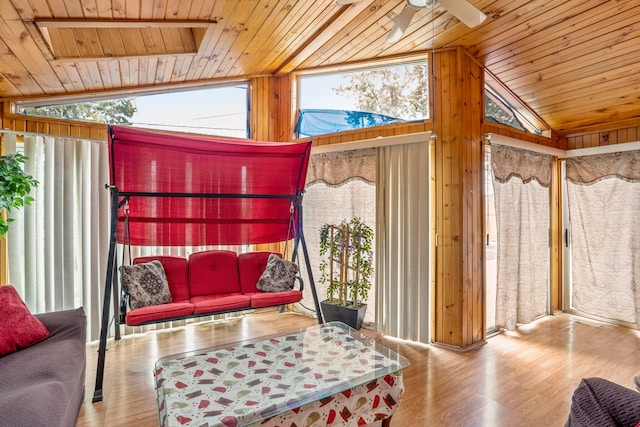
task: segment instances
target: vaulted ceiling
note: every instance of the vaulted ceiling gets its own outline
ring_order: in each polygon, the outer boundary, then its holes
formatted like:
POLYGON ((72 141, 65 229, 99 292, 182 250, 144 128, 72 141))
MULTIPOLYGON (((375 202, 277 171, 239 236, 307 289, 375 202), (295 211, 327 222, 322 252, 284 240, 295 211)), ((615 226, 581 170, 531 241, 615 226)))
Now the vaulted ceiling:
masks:
POLYGON ((640 118, 640 3, 635 0, 469 0, 489 17, 483 24, 471 30, 442 8, 420 9, 400 41, 389 45, 385 40, 406 0, 361 0, 347 6, 333 0, 0 0, 0 98, 13 99, 128 90, 220 81, 263 75, 281 75, 294 71, 425 54, 435 48, 461 45, 557 132, 566 134, 609 123, 613 126, 640 118))

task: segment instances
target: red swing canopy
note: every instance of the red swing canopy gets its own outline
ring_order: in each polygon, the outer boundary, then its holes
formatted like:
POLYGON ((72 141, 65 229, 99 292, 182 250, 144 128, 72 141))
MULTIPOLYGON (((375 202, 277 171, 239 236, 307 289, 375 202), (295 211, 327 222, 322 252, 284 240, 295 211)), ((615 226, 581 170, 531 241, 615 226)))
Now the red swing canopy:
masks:
POLYGON ((118 210, 117 242, 124 242, 124 220, 128 211, 131 244, 145 246, 170 246, 267 243, 293 238, 297 229, 298 210, 304 188, 311 146, 311 142, 295 143, 262 142, 224 139, 201 135, 174 133, 121 126, 109 126, 110 183, 119 193, 119 203, 128 198, 128 203, 118 210))

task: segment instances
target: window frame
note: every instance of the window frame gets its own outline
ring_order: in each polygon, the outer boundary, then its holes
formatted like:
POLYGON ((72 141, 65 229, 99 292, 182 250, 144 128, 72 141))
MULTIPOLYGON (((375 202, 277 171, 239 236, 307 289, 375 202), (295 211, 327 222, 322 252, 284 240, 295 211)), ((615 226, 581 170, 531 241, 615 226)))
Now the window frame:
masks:
MULTIPOLYGON (((496 98, 507 107, 507 108, 521 124, 526 129, 529 127, 540 130, 540 133, 529 130, 523 131, 542 136, 551 137, 551 130, 541 117, 520 100, 517 96, 486 69, 484 70, 485 82, 484 96, 489 96, 492 98, 496 98), (488 95, 488 91, 492 92, 488 95)), ((484 98, 483 100, 483 117, 486 121, 486 111, 484 111, 484 98)), ((507 124, 500 123, 506 126, 513 127, 507 124)))
MULTIPOLYGON (((420 122, 427 122, 432 120, 433 110, 433 98, 432 91, 433 87, 432 76, 432 69, 430 65, 431 57, 423 55, 399 58, 395 60, 380 62, 380 61, 363 64, 362 63, 349 65, 326 67, 318 69, 302 70, 293 73, 292 104, 293 119, 292 124, 292 137, 295 139, 300 139, 297 130, 299 111, 301 107, 302 87, 302 80, 306 77, 329 75, 339 75, 384 69, 395 67, 408 66, 414 64, 422 64, 426 65, 427 74, 428 108, 428 116, 414 120, 406 120, 405 123, 420 122)), ((390 125, 388 124, 383 124, 370 127, 317 135, 317 137, 324 137, 328 135, 357 131, 365 129, 375 129, 390 125)), ((319 108, 317 107, 307 107, 310 108, 319 108)))
MULTIPOLYGON (((231 80, 215 84, 185 84, 178 86, 171 86, 140 89, 139 88, 133 89, 110 91, 107 93, 96 93, 78 94, 32 99, 34 98, 28 98, 17 100, 13 100, 10 105, 11 114, 17 114, 38 119, 53 120, 74 121, 83 123, 102 124, 97 122, 79 119, 70 119, 55 117, 37 116, 20 113, 21 108, 41 107, 68 104, 78 104, 148 96, 201 90, 220 89, 243 85, 246 87, 245 111, 246 111, 245 129, 245 136, 241 139, 251 139, 251 119, 252 107, 251 102, 252 82, 247 79, 231 80)), ((214 136, 229 137, 224 135, 210 134, 214 136)))

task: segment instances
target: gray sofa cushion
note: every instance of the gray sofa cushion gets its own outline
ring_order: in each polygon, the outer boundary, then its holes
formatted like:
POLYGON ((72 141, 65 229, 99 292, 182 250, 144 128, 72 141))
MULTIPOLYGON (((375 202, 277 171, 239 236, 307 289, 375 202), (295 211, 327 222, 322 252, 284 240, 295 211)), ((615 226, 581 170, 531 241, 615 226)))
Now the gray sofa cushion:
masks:
POLYGON ((573 394, 569 417, 564 427, 633 427, 640 423, 640 393, 604 379, 596 377, 592 378, 583 378, 573 394))
POLYGON ((83 402, 86 364, 86 318, 83 308, 47 313, 36 315, 44 324, 50 332, 49 337, 31 346, 13 353, 0 357, 0 426, 31 426, 68 427, 75 426, 78 412, 83 402))

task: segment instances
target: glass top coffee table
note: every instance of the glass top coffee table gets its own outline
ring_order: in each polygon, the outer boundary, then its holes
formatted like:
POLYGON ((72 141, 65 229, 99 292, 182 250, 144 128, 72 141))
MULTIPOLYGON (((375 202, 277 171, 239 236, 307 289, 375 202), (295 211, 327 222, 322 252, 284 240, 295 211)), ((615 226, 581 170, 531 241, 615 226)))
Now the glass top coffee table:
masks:
POLYGON ((339 321, 295 331, 161 358, 156 364, 154 373, 161 426, 209 426, 284 425, 317 425, 360 425, 390 419, 397 408, 404 388, 400 371, 409 365, 408 360, 339 321))

